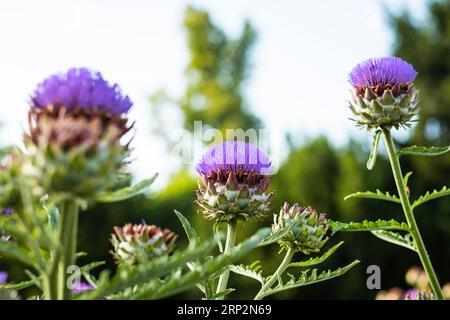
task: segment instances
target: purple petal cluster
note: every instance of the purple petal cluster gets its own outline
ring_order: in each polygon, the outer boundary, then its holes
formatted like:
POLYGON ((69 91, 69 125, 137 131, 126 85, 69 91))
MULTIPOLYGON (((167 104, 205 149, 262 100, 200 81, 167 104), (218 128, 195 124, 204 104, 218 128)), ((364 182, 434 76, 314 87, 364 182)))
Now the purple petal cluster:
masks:
POLYGON ((79 283, 73 286, 72 290, 71 290, 73 294, 75 294, 86 291, 92 290, 96 289, 93 286, 85 282, 79 282, 79 283))
POLYGON ((71 68, 66 73, 51 75, 38 85, 32 97, 32 106, 35 108, 45 108, 51 106, 57 108, 64 107, 69 110, 78 109, 95 109, 116 115, 127 113, 131 107, 132 103, 128 96, 124 96, 117 84, 110 85, 102 76, 99 72, 95 72, 86 68, 71 68))
POLYGON ((227 141, 220 144, 214 145, 203 154, 202 158, 196 167, 197 172, 208 176, 213 172, 217 172, 219 169, 234 172, 241 170, 245 172, 253 172, 262 175, 270 175, 271 162, 267 155, 255 146, 241 141, 227 141))
POLYGON ((0 284, 6 284, 8 276, 8 273, 4 271, 0 271, 0 284))
POLYGON ((408 84, 414 81, 418 74, 412 65, 397 57, 383 57, 379 58, 372 58, 358 64, 349 74, 349 81, 353 87, 357 88, 364 87, 370 87, 380 85, 393 85, 408 84))
POLYGON ((11 216, 13 214, 14 210, 14 209, 10 207, 6 207, 8 208, 3 209, 3 215, 7 216, 11 216))

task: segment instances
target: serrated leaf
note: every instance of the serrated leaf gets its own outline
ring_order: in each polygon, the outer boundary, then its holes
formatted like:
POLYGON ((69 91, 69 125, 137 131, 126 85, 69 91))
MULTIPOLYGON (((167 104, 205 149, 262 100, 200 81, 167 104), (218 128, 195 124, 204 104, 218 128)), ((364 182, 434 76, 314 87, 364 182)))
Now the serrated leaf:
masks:
POLYGON ((438 191, 439 190, 433 190, 433 192, 428 191, 423 195, 413 202, 412 207, 413 209, 418 206, 424 203, 441 197, 448 196, 450 195, 450 189, 449 189, 445 186, 438 191))
POLYGON ((155 174, 152 178, 144 180, 134 185, 117 190, 112 192, 107 192, 101 193, 96 196, 96 201, 100 202, 109 203, 122 201, 133 197, 141 193, 147 188, 154 182, 158 175, 159 174, 155 174))
POLYGON ((377 130, 375 133, 373 140, 371 151, 366 166, 368 170, 372 170, 376 162, 379 145, 380 135, 381 137, 382 131, 383 130, 377 130))
POLYGON ((199 241, 199 238, 195 230, 191 225, 190 223, 179 211, 175 210, 174 211, 181 223, 184 229, 190 243, 197 242, 199 241))
POLYGON ((81 274, 89 274, 91 270, 95 269, 96 268, 105 264, 105 261, 96 261, 98 262, 93 262, 83 266, 80 269, 81 274))
POLYGON ((261 299, 273 294, 292 289, 305 286, 314 284, 332 279, 343 275, 360 262, 359 260, 356 260, 346 266, 337 269, 332 271, 331 270, 325 271, 319 274, 317 269, 303 271, 300 277, 296 279, 291 275, 289 280, 284 283, 279 283, 276 287, 269 289, 262 293, 259 297, 261 299))
POLYGON ((0 284, 0 290, 19 290, 27 288, 32 286, 35 285, 35 281, 33 280, 26 280, 28 281, 23 281, 18 283, 12 284, 0 284))
POLYGON ((388 201, 401 204, 401 200, 395 195, 392 195, 388 192, 383 193, 383 192, 378 189, 377 188, 376 192, 369 191, 363 192, 358 192, 348 195, 343 199, 346 200, 353 198, 362 198, 379 200, 388 201))
POLYGON ((216 242, 220 252, 223 252, 223 248, 221 236, 220 227, 221 222, 217 221, 216 221, 213 226, 213 231, 214 237, 216 240, 216 242))
POLYGON ((414 172, 409 171, 411 172, 409 172, 406 174, 405 175, 403 179, 404 186, 407 188, 408 188, 408 185, 409 179, 413 173, 414 172))
MULTIPOLYGON (((183 274, 179 272, 173 272, 162 280, 152 278, 151 282, 146 281, 135 289, 133 293, 129 294, 126 298, 131 299, 161 299, 181 292, 192 287, 197 283, 201 282, 227 267, 237 260, 245 256, 259 244, 260 242, 270 231, 266 228, 260 230, 254 235, 232 248, 228 253, 209 259, 201 265, 196 265, 193 270, 190 270, 183 274)), ((212 238, 210 242, 215 242, 212 238)), ((121 299, 125 297, 119 295, 121 299)))
POLYGON ((230 271, 253 279, 258 281, 259 282, 263 285, 265 283, 265 279, 262 275, 262 269, 260 263, 260 261, 256 261, 251 264, 252 265, 245 266, 247 265, 234 265, 230 266, 230 271))
POLYGON ((86 293, 78 297, 80 299, 87 299, 89 300, 110 295, 115 294, 126 289, 166 275, 182 267, 188 262, 197 260, 205 256, 215 248, 215 240, 211 239, 195 246, 190 246, 184 250, 176 252, 171 256, 165 256, 146 262, 131 269, 126 266, 121 267, 110 280, 108 274, 101 274, 98 283, 97 289, 86 293))
POLYGON ((227 289, 217 293, 214 293, 212 297, 212 300, 214 300, 222 298, 234 291, 236 290, 232 288, 229 288, 227 289))
POLYGON ((308 259, 308 260, 296 262, 289 263, 289 267, 301 267, 299 268, 307 267, 319 264, 323 262, 329 258, 344 242, 342 241, 337 244, 329 249, 323 254, 320 256, 308 259))
POLYGON ((358 232, 362 231, 385 230, 399 230, 408 231, 409 229, 408 225, 404 222, 398 222, 394 219, 388 220, 382 220, 380 219, 376 221, 371 221, 365 220, 361 222, 353 222, 345 223, 337 221, 329 221, 330 226, 333 234, 337 232, 358 232))
POLYGON ((0 243, 0 255, 8 256, 23 263, 34 267, 39 270, 42 269, 42 262, 36 257, 34 253, 16 244, 10 243, 0 243))
POLYGON ((287 235, 292 229, 296 227, 303 222, 302 221, 300 217, 301 216, 298 216, 294 218, 294 219, 288 226, 287 228, 281 228, 276 231, 277 232, 272 232, 264 239, 261 242, 258 246, 259 247, 267 246, 272 244, 276 242, 287 235))
POLYGON ((417 251, 415 247, 414 242, 411 235, 408 233, 404 235, 403 235, 399 233, 385 230, 374 230, 376 231, 371 231, 372 234, 378 238, 391 243, 407 248, 413 251, 417 251))
POLYGON ((450 151, 450 146, 441 147, 437 147, 433 146, 432 147, 420 146, 414 146, 416 145, 408 147, 402 149, 397 153, 400 155, 409 155, 430 156, 436 156, 444 154, 450 151))

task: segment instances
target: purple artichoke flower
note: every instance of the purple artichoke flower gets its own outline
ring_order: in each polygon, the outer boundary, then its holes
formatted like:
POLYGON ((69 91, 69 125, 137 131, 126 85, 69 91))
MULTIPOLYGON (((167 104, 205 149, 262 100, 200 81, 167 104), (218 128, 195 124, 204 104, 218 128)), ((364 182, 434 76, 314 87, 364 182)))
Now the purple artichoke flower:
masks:
POLYGON ((427 290, 421 291, 417 289, 410 289, 406 291, 402 294, 403 300, 433 300, 435 299, 433 294, 431 291, 427 290))
POLYGON ((116 84, 111 85, 98 73, 85 68, 78 69, 74 68, 63 74, 56 74, 49 77, 39 84, 32 97, 32 104, 29 111, 29 131, 23 138, 28 151, 30 163, 37 175, 38 184, 43 187, 43 191, 68 192, 84 198, 90 197, 115 185, 127 158, 129 154, 128 143, 122 144, 121 139, 132 127, 128 122, 126 115, 132 105, 128 96, 124 96, 116 84))
POLYGON ((95 288, 91 285, 88 283, 84 282, 80 282, 76 284, 75 284, 71 290, 73 294, 77 294, 81 292, 93 290, 95 290, 95 288))
POLYGON ((273 193, 267 195, 264 193, 270 185, 271 162, 267 155, 253 145, 239 141, 229 141, 215 145, 205 152, 196 168, 201 177, 203 187, 199 184, 196 201, 200 206, 205 217, 222 221, 237 219, 245 220, 263 216, 269 209, 270 199, 273 193))
POLYGON ((249 172, 253 172, 259 175, 266 175, 270 174, 271 162, 266 154, 259 150, 256 146, 240 141, 227 141, 220 144, 216 144, 204 153, 201 160, 196 167, 197 172, 208 176, 220 170, 231 171, 237 173, 238 171, 249 172))
POLYGON ((385 57, 381 58, 372 58, 358 64, 349 74, 349 80, 352 86, 356 89, 360 89, 368 87, 385 86, 396 86, 407 85, 413 83, 418 74, 411 64, 397 57, 385 57))
POLYGON ((8 276, 8 273, 4 271, 0 271, 0 284, 6 284, 8 276))
POLYGON ((373 58, 362 62, 353 68, 349 75, 349 81, 354 89, 353 98, 350 102, 350 107, 355 117, 357 124, 361 126, 365 126, 369 129, 383 126, 388 128, 409 127, 411 119, 418 113, 418 91, 414 89, 414 81, 418 74, 412 65, 401 59, 396 57, 383 57, 381 58, 373 58))
POLYGON ((3 215, 7 216, 11 216, 13 214, 14 210, 13 208, 9 207, 7 209, 6 207, 3 211, 3 215))
POLYGON ((100 73, 84 68, 71 68, 66 73, 51 75, 38 85, 32 97, 32 107, 42 109, 50 107, 57 108, 63 107, 68 110, 83 109, 95 109, 115 115, 127 113, 131 107, 132 103, 128 96, 124 96, 121 92, 117 84, 111 85, 104 79, 100 73))

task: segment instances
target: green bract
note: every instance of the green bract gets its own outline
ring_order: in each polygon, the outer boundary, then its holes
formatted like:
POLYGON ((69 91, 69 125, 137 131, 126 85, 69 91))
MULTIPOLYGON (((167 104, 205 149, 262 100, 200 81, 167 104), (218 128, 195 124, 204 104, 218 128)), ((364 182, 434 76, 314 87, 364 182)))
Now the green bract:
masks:
POLYGON ((174 233, 167 229, 163 230, 154 225, 139 224, 135 225, 131 224, 127 224, 123 227, 114 227, 115 234, 112 235, 111 240, 114 249, 112 253, 118 263, 124 263, 128 265, 134 265, 138 263, 165 255, 167 255, 173 251, 175 241, 177 237, 174 233))
POLYGON ((366 87, 364 93, 354 90, 349 106, 353 114, 358 125, 367 127, 369 129, 376 128, 382 126, 389 128, 394 127, 397 129, 400 127, 409 127, 412 119, 419 112, 419 91, 414 88, 412 83, 408 89, 401 91, 395 87, 382 89, 366 87))
POLYGON ((287 228, 293 223, 297 224, 282 238, 278 242, 282 248, 286 250, 291 248, 296 252, 302 251, 305 254, 315 253, 319 252, 328 239, 327 234, 329 226, 325 214, 319 214, 311 208, 303 208, 295 204, 290 208, 286 202, 278 215, 274 215, 274 222, 272 226, 273 233, 282 229, 287 228))
POLYGON ((32 177, 37 188, 41 189, 42 194, 52 192, 69 194, 84 199, 91 199, 101 192, 109 190, 116 185, 119 180, 124 174, 122 169, 125 161, 129 154, 128 146, 121 144, 119 140, 128 129, 124 118, 106 118, 99 114, 82 114, 66 113, 61 109, 56 115, 45 111, 40 114, 36 114, 37 110, 31 110, 31 115, 35 119, 30 124, 30 133, 24 139, 27 155, 24 168, 26 173, 32 177))
POLYGON ((209 219, 214 219, 221 222, 228 221, 234 219, 245 220, 253 218, 260 218, 267 214, 270 209, 270 202, 273 192, 266 194, 265 191, 270 182, 270 176, 259 176, 251 172, 244 183, 239 183, 235 172, 226 172, 220 169, 217 177, 213 180, 210 178, 203 179, 204 189, 199 183, 199 188, 196 193, 197 197, 196 201, 205 217, 209 219), (251 182, 256 180, 259 179, 258 183, 251 182), (220 181, 226 181, 225 183, 220 181))

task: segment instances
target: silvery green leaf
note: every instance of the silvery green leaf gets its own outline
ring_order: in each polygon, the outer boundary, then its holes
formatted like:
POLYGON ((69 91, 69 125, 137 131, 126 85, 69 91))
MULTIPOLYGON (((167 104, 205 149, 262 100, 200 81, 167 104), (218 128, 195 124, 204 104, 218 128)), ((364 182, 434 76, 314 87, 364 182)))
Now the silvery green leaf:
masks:
POLYGON ((408 225, 404 222, 398 222, 394 219, 388 220, 382 220, 380 219, 376 221, 371 221, 365 220, 361 222, 353 222, 345 223, 337 221, 333 221, 329 220, 329 223, 333 234, 337 232, 358 232, 362 231, 385 230, 399 230, 408 231, 409 229, 408 225))
POLYGON ((310 285, 332 279, 343 275, 360 262, 359 260, 356 260, 344 267, 333 270, 324 271, 320 274, 317 269, 311 269, 303 271, 300 277, 296 278, 292 275, 290 275, 289 280, 284 283, 279 283, 276 287, 269 289, 264 292, 259 296, 261 299, 273 294, 292 289, 305 286, 310 285))
POLYGON ((272 232, 257 246, 260 247, 267 246, 272 244, 276 242, 288 234, 292 229, 296 227, 303 222, 302 221, 300 217, 301 216, 298 216, 294 218, 294 219, 288 226, 287 228, 281 228, 274 232, 272 232))
MULTIPOLYGON (((107 295, 116 294, 111 298, 126 298, 122 295, 116 293, 135 286, 131 293, 126 296, 127 299, 161 299, 179 293, 196 285, 216 274, 236 261, 247 255, 250 251, 254 249, 267 234, 267 230, 261 229, 257 233, 231 249, 228 253, 219 255, 207 260, 201 265, 195 265, 193 269, 189 270, 184 273, 178 272, 173 272, 175 264, 177 266, 176 271, 186 263, 186 252, 177 252, 171 257, 166 259, 166 263, 150 266, 152 262, 149 265, 140 267, 139 277, 132 277, 136 269, 130 270, 132 280, 129 276, 121 278, 122 284, 111 289, 111 283, 107 286, 99 284, 98 289, 80 297, 79 299, 99 297, 97 290, 102 290, 102 296, 106 291, 107 295), (177 263, 168 264, 168 261, 175 259, 177 263), (183 258, 183 265, 178 261, 183 258), (165 275, 162 280, 158 279, 165 275)), ((211 238, 208 242, 213 248, 215 240, 211 238)), ((190 250, 196 250, 205 244, 201 244, 190 250)), ((192 257, 188 260, 198 260, 198 256, 192 257)))
POLYGON ((393 202, 401 204, 400 200, 396 195, 392 195, 388 192, 383 193, 383 192, 377 189, 376 192, 369 191, 363 192, 358 192, 348 195, 343 199, 346 200, 353 198, 360 198, 373 199, 387 201, 393 202))
POLYGON ((400 233, 384 230, 375 230, 370 232, 377 237, 385 241, 404 247, 409 249, 413 251, 416 251, 415 245, 411 235, 408 233, 404 235, 400 234, 400 233))
POLYGON ((80 269, 81 274, 86 274, 90 273, 90 271, 96 268, 105 264, 105 261, 96 261, 98 262, 93 262, 83 266, 80 269))
POLYGON ((377 130, 375 133, 373 140, 371 151, 366 165, 368 170, 372 170, 376 162, 377 155, 379 146, 379 142, 381 134, 382 134, 382 130, 377 130))
POLYGON ((262 268, 260 264, 260 261, 256 261, 251 264, 247 266, 245 265, 234 265, 230 266, 230 271, 256 280, 262 284, 262 286, 265 282, 265 280, 262 274, 262 268))
POLYGON ((450 146, 441 147, 437 147, 431 146, 433 147, 419 146, 412 146, 401 149, 398 153, 400 155, 409 155, 430 156, 438 156, 446 153, 450 151, 450 146))
POLYGON ((225 297, 225 296, 234 291, 236 290, 232 288, 229 288, 227 289, 217 293, 214 293, 212 297, 212 300, 214 300, 225 297))
POLYGON ((331 256, 344 242, 342 241, 337 244, 329 249, 324 253, 320 256, 308 259, 308 260, 296 262, 289 263, 289 267, 301 267, 299 268, 307 267, 319 264, 323 262, 331 256))
POLYGON ((176 210, 174 210, 174 211, 181 223, 184 229, 190 243, 199 241, 199 238, 195 230, 190 223, 181 213, 176 210))
POLYGON ((16 244, 10 243, 0 243, 0 256, 2 255, 7 256, 14 259, 19 261, 27 265, 34 267, 39 270, 43 268, 42 261, 37 257, 35 253, 27 249, 16 244))
POLYGON ((408 172, 404 177, 403 179, 404 185, 407 189, 408 187, 408 185, 409 179, 413 173, 414 172, 408 172))
POLYGON ((0 290, 19 290, 27 288, 32 286, 35 285, 35 280, 26 280, 28 281, 23 281, 18 283, 12 284, 0 284, 0 290))
POLYGON ((428 191, 423 195, 413 202, 412 207, 413 208, 414 208, 424 203, 441 197, 448 196, 450 195, 450 189, 449 189, 445 186, 438 191, 439 190, 435 190, 432 192, 428 191))
POLYGON ((186 265, 188 262, 197 260, 209 254, 215 248, 215 240, 211 239, 194 246, 189 246, 184 250, 177 251, 172 256, 163 256, 146 262, 133 268, 126 266, 120 267, 111 279, 107 273, 101 273, 96 290, 88 292, 77 297, 80 299, 94 299, 111 295, 116 294, 126 289, 164 276, 170 274, 174 271, 186 265))
POLYGON ((154 182, 158 175, 159 174, 155 174, 152 178, 146 179, 134 185, 127 187, 111 192, 105 192, 101 193, 96 196, 96 201, 101 202, 109 203, 122 201, 133 197, 141 193, 147 188, 154 182))

